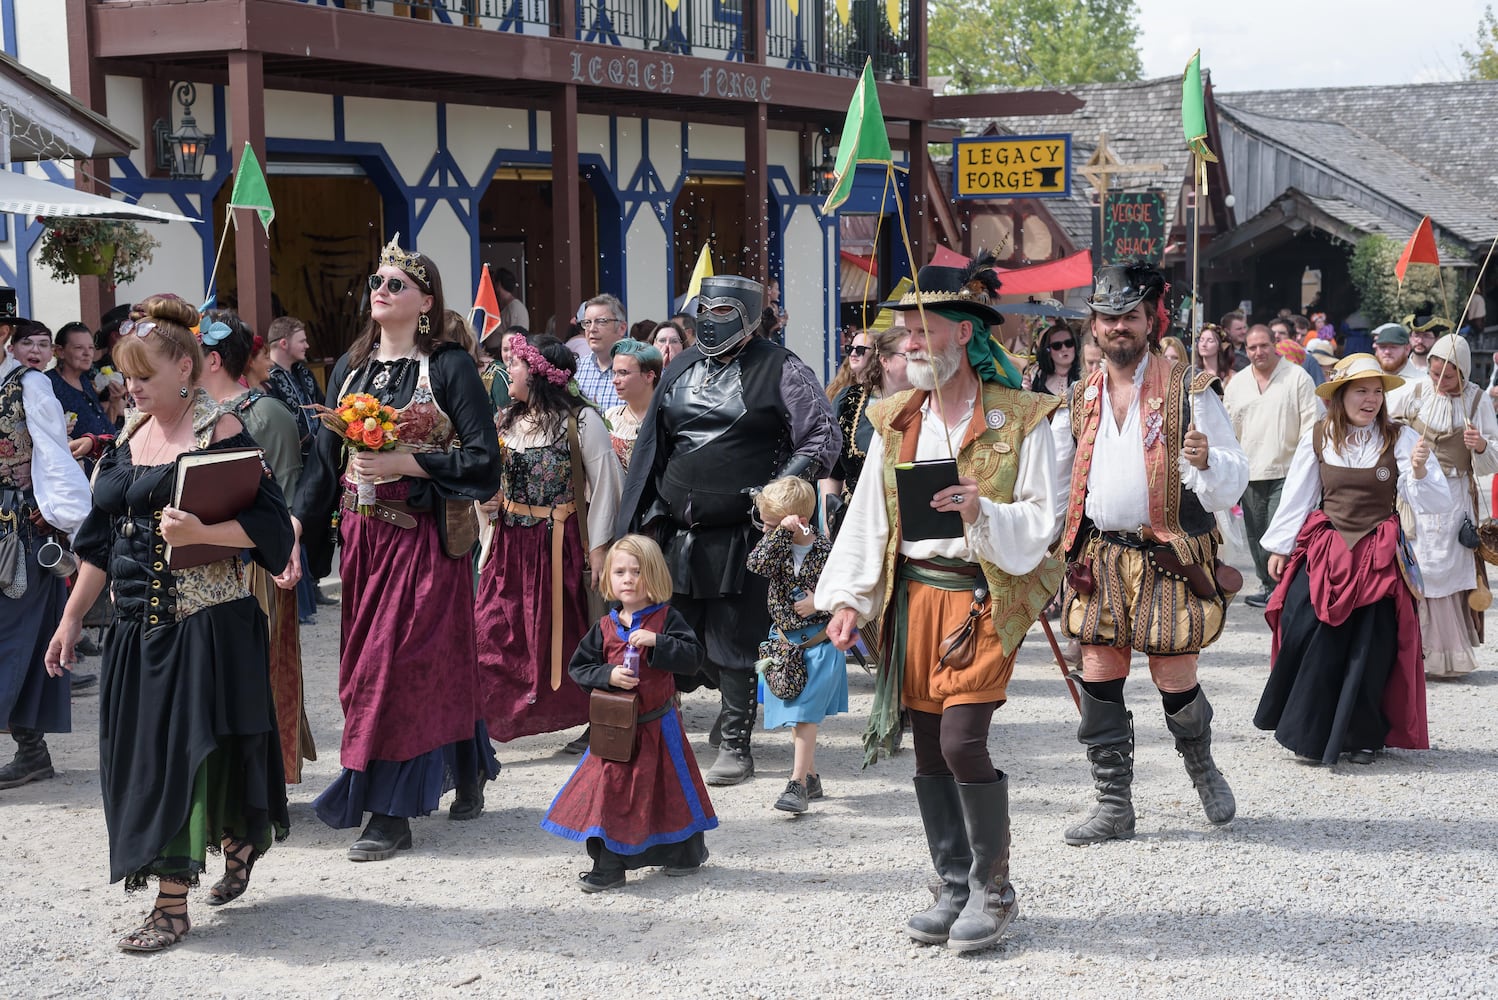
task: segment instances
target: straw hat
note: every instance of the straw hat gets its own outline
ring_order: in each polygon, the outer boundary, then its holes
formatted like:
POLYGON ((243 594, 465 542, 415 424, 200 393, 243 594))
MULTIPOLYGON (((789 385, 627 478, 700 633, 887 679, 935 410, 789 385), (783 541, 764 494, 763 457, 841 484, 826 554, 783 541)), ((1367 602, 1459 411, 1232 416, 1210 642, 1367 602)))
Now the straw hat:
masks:
POLYGON ((1374 356, 1366 353, 1355 353, 1344 358, 1336 364, 1324 383, 1316 387, 1315 393, 1323 399, 1330 399, 1335 392, 1350 382, 1362 379, 1380 378, 1386 394, 1403 385, 1405 381, 1401 377, 1385 373, 1374 356))

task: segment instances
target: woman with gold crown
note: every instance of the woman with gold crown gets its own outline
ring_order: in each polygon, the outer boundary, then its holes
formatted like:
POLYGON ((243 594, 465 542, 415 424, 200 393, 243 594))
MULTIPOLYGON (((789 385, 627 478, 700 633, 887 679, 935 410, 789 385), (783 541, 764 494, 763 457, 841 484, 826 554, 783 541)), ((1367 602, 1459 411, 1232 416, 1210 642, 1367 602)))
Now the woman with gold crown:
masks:
POLYGON ((366 393, 396 410, 399 441, 391 451, 345 451, 333 430, 319 428, 295 505, 298 524, 325 524, 337 509, 343 593, 340 698, 346 719, 341 750, 342 775, 313 803, 318 816, 334 828, 356 828, 368 812, 372 818, 347 854, 352 861, 383 861, 412 846, 409 817, 430 814, 448 787, 458 788, 450 819, 472 819, 483 810, 483 784, 499 773, 481 713, 473 612, 473 578, 469 552, 449 556, 442 529, 449 500, 459 514, 498 489, 498 443, 489 400, 470 354, 443 338, 444 307, 440 276, 428 256, 400 249, 396 238, 383 249, 377 272, 369 277, 371 319, 329 377, 329 408, 351 393, 366 393), (358 494, 375 483, 372 509, 358 494))
POLYGON ((1475 647, 1482 643, 1483 612, 1491 599, 1479 557, 1461 541, 1465 532, 1468 542, 1476 541, 1477 511, 1475 477, 1498 474, 1498 420, 1491 400, 1481 387, 1470 382, 1471 350, 1464 338, 1449 333, 1438 340, 1428 354, 1427 376, 1399 395, 1393 419, 1412 428, 1429 442, 1453 497, 1451 509, 1437 512, 1417 512, 1413 544, 1422 575, 1424 600, 1418 605, 1427 678, 1460 678, 1476 670, 1475 647))

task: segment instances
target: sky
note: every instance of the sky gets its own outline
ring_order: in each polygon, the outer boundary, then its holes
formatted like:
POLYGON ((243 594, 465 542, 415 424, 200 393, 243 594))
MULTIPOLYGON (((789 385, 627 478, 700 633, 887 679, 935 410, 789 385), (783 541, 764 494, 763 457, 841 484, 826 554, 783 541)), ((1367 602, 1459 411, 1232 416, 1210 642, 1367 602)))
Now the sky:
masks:
POLYGON ((1426 83, 1459 79, 1465 76, 1461 48, 1475 48, 1479 23, 1488 0, 1228 0, 1136 0, 1141 29, 1141 49, 1145 78, 1180 75, 1194 50, 1201 48, 1203 69, 1210 70, 1213 87, 1220 92, 1268 89, 1426 83))

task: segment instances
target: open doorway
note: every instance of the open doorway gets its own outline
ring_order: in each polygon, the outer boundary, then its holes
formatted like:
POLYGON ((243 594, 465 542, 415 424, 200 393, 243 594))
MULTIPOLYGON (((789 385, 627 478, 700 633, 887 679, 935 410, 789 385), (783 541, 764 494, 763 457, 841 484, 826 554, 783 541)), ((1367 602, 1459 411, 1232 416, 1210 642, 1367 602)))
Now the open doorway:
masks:
POLYGON ((719 275, 743 274, 743 253, 745 233, 744 203, 746 198, 742 176, 693 175, 686 178, 673 207, 673 241, 675 262, 673 299, 685 295, 699 253, 704 245, 710 245, 713 271, 719 275))
MULTIPOLYGON (((543 333, 557 308, 569 310, 554 321, 562 327, 553 334, 566 341, 566 325, 576 304, 558 307, 552 263, 555 251, 552 218, 553 190, 551 167, 499 167, 479 202, 479 240, 481 248, 491 247, 512 259, 519 253, 524 266, 508 265, 522 284, 521 300, 527 305, 533 332, 543 333)), ((597 200, 586 176, 579 179, 581 287, 579 291, 580 301, 598 294, 600 288, 598 214, 597 200)))
MULTIPOLYGON (((293 315, 305 322, 310 340, 309 359, 330 362, 346 351, 358 334, 367 276, 375 270, 382 244, 384 202, 374 183, 355 165, 333 165, 344 172, 333 176, 278 174, 273 163, 266 181, 277 213, 269 232, 273 316, 293 315)), ((217 301, 223 308, 237 307, 236 241, 228 239, 217 273, 217 301)), ((226 184, 216 195, 213 208, 216 238, 221 237, 231 188, 226 184)))

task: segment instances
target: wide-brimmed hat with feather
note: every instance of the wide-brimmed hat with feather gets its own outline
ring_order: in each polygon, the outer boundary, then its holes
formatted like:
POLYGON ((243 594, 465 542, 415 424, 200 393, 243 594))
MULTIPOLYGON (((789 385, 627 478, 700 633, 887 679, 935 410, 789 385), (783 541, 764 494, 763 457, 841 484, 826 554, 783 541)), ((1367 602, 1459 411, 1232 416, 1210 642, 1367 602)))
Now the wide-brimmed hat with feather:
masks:
POLYGON ((1001 283, 994 268, 997 262, 993 253, 980 250, 971 263, 963 267, 928 265, 918 271, 914 288, 896 300, 880 303, 881 307, 903 312, 919 309, 944 312, 955 311, 969 315, 990 327, 1002 325, 1005 318, 993 307, 999 298, 1001 283))

